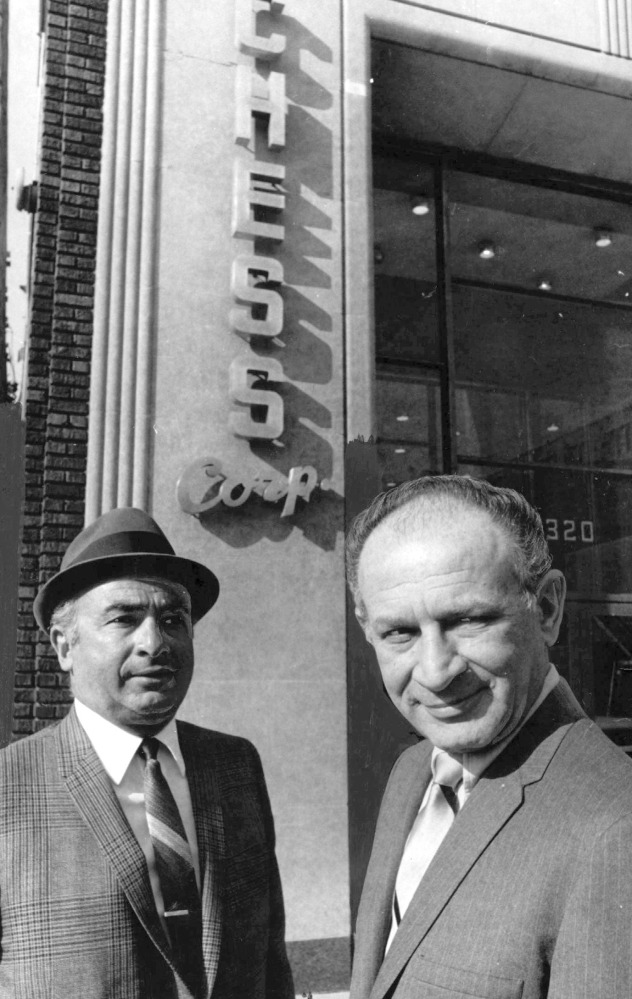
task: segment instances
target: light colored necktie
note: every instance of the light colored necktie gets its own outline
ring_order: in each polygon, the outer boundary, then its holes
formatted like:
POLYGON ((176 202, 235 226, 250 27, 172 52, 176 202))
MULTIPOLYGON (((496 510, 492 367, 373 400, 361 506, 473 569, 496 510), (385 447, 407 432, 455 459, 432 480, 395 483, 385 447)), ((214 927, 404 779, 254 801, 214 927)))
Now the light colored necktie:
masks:
POLYGON ((417 815, 406 843, 396 881, 394 904, 395 922, 399 923, 417 889, 419 883, 453 822, 458 806, 455 790, 464 775, 461 760, 441 751, 434 756, 432 766, 433 774, 430 792, 426 802, 417 815))
POLYGON ((145 738, 138 751, 145 760, 144 791, 146 815, 164 902, 164 912, 175 962, 194 995, 203 995, 205 987, 201 943, 201 921, 200 902, 191 852, 177 805, 161 769, 157 756, 160 744, 155 738, 145 738))

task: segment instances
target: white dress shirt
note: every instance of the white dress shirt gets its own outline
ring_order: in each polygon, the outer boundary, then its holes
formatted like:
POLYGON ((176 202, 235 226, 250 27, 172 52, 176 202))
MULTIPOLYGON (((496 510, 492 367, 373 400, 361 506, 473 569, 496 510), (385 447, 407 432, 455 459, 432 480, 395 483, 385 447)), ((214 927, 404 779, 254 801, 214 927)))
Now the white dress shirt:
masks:
MULTIPOLYGON (((131 828, 146 858, 151 886, 157 910, 163 922, 164 904, 145 812, 143 787, 145 762, 137 753, 143 738, 127 732, 75 699, 75 708, 78 718, 113 785, 114 790, 131 828)), ((156 736, 160 743, 158 758, 163 773, 177 804, 191 850, 198 888, 200 884, 199 857, 194 818, 184 761, 179 745, 176 722, 172 719, 156 736)))

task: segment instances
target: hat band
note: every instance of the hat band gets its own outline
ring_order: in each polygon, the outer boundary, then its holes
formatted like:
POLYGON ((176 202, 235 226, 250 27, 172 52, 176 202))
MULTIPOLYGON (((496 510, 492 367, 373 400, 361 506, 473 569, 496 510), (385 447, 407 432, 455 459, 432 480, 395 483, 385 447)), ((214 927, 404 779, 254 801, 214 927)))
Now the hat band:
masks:
POLYGON ((174 551, 165 537, 155 533, 134 531, 113 533, 94 541, 83 549, 79 557, 65 565, 62 563, 62 571, 82 563, 96 559, 112 557, 120 555, 147 554, 175 555, 174 551))

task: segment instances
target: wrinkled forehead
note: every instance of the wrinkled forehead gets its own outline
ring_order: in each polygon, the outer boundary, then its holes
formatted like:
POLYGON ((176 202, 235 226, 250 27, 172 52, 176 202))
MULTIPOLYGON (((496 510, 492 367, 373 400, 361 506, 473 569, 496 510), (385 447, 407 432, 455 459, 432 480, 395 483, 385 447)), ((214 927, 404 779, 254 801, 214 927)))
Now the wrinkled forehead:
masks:
POLYGON ((85 591, 82 595, 88 597, 90 603, 147 603, 157 599, 171 607, 181 608, 191 613, 191 597, 186 587, 177 581, 163 576, 138 573, 140 574, 129 574, 99 583, 85 591))
POLYGON ((135 581, 161 591, 174 602, 176 602, 180 604, 190 611, 191 607, 191 598, 188 590, 184 585, 176 581, 164 577, 147 575, 132 577, 135 581))

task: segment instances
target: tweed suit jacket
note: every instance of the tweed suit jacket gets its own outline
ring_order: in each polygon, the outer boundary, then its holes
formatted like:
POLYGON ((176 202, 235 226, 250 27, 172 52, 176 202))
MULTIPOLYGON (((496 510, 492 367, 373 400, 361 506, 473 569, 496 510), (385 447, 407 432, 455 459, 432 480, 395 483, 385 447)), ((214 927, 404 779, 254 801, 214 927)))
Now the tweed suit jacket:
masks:
POLYGON ((606 999, 628 999, 632 994, 632 763, 585 715, 562 680, 515 738, 480 778, 428 868, 385 957, 394 885, 403 847, 430 777, 431 744, 422 743, 406 751, 396 763, 384 796, 358 917, 351 999, 606 999))
MULTIPOLYGON (((0 913, 1 924, 0 999, 191 999, 191 994, 171 963, 168 943, 156 912, 144 855, 127 822, 109 780, 73 710, 61 723, 9 747, 0 754, 0 913)), ((294 993, 284 945, 284 918, 280 882, 275 857, 272 818, 259 757, 248 741, 178 722, 178 735, 187 770, 200 856, 204 958, 209 998, 219 999, 293 999, 294 993)))

